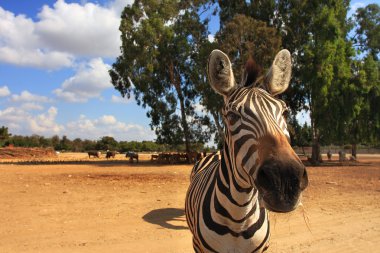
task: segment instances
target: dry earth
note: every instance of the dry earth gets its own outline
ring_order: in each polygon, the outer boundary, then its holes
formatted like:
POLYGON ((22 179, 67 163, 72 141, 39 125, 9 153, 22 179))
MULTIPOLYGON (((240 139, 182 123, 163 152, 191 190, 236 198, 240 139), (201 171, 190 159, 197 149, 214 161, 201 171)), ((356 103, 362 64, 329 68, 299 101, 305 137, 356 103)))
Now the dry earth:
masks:
MULTIPOLYGON (((191 165, 157 165, 144 161, 139 164, 131 164, 120 155, 110 162, 104 159, 88 159, 86 154, 60 154, 56 161, 52 160, 44 163, 20 161, 0 164, 0 252, 112 252, 183 253, 192 252, 191 237, 184 218, 184 202, 191 165)), ((270 252, 380 252, 380 156, 361 156, 359 166, 340 166, 308 167, 310 185, 304 194, 303 207, 290 214, 271 214, 271 227, 272 231, 270 252)))

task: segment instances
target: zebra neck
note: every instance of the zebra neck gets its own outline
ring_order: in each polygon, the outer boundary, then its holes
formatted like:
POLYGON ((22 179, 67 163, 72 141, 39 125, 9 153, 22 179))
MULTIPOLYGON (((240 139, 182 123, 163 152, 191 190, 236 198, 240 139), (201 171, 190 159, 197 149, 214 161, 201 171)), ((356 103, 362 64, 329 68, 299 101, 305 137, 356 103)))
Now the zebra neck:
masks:
POLYGON ((247 174, 242 173, 235 167, 234 163, 230 158, 230 154, 227 144, 224 149, 221 153, 221 157, 218 176, 217 186, 221 192, 225 195, 239 208, 243 208, 245 207, 251 209, 252 207, 251 205, 258 202, 258 192, 251 184, 247 174))

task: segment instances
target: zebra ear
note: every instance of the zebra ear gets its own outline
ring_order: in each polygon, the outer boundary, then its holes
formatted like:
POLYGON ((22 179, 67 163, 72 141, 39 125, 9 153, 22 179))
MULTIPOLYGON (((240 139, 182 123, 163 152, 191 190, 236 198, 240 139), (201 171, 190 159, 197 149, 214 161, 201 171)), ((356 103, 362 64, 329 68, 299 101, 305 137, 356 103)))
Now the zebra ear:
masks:
POLYGON ((224 96, 228 96, 228 95, 236 86, 235 78, 233 74, 231 62, 226 54, 219 50, 213 50, 210 55, 208 59, 208 76, 210 83, 211 87, 218 93, 224 96))
POLYGON ((283 48, 276 56, 265 78, 265 83, 268 90, 272 95, 276 95, 282 93, 288 88, 291 77, 291 70, 292 64, 291 59, 291 55, 289 51, 283 48))

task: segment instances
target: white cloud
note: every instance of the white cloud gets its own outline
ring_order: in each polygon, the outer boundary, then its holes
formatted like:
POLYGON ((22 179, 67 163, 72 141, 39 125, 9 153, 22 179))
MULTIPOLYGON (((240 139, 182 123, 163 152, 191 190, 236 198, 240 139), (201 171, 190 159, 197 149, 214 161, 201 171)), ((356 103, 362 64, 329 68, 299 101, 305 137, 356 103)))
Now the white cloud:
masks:
POLYGON ((97 140, 104 136, 111 136, 120 141, 130 141, 135 140, 139 141, 148 140, 154 140, 155 134, 152 130, 138 124, 130 124, 119 121, 112 115, 103 115, 95 119, 91 119, 84 115, 80 115, 77 120, 61 124, 57 122, 58 114, 58 109, 54 107, 51 107, 39 114, 32 114, 32 112, 20 107, 10 107, 0 110, 0 122, 9 128, 10 133, 14 135, 31 135, 36 134, 47 137, 55 135, 63 136, 64 135, 71 139, 79 138, 86 139, 97 140))
POLYGON ((99 97, 102 91, 106 89, 111 88, 112 86, 108 72, 110 66, 104 63, 101 58, 91 59, 91 61, 85 65, 80 67, 75 74, 75 75, 64 81, 60 88, 53 91, 56 96, 66 101, 73 102, 85 102, 92 98, 99 97))
POLYGON ((117 121, 115 117, 111 115, 105 115, 98 119, 97 121, 98 123, 104 125, 112 125, 116 123, 117 123, 117 121))
POLYGON ((11 96, 10 101, 13 102, 33 102, 44 103, 51 102, 51 101, 48 97, 44 96, 42 96, 30 93, 29 91, 23 90, 20 95, 14 94, 11 96))
POLYGON ((209 34, 208 37, 209 42, 214 42, 215 40, 215 35, 211 34, 209 34))
POLYGON ((74 57, 71 55, 66 53, 53 51, 53 52, 48 51, 44 51, 38 48, 34 49, 13 48, 6 46, 4 47, 0 47, 0 61, 10 64, 21 66, 26 66, 50 70, 55 70, 64 67, 69 67, 72 65, 74 57))
POLYGON ((35 21, 24 15, 17 15, 0 7, 0 25, 1 29, 0 38, 0 62, 22 66, 27 66, 52 70, 58 69, 64 67, 70 67, 78 57, 116 57, 120 52, 120 33, 119 29, 121 12, 124 6, 134 2, 130 0, 126 1, 118 0, 108 2, 105 6, 85 1, 81 4, 75 3, 67 3, 63 0, 57 0, 53 6, 44 5, 41 10, 37 15, 37 20, 35 21))
POLYGON ((0 122, 8 127, 9 127, 11 134, 28 135, 37 134, 39 135, 48 136, 56 134, 60 134, 64 129, 65 127, 55 122, 58 111, 55 107, 50 107, 46 112, 37 115, 33 115, 29 112, 25 110, 21 107, 9 107, 1 111, 0 112, 0 122))
POLYGON ((35 110, 43 110, 44 108, 43 106, 37 103, 31 102, 32 103, 27 102, 29 103, 24 103, 20 105, 20 109, 21 108, 24 110, 30 111, 35 110))
POLYGON ((50 107, 46 113, 40 114, 35 117, 31 117, 29 122, 28 123, 32 132, 44 136, 49 135, 47 136, 61 133, 64 128, 63 126, 56 123, 55 120, 58 112, 57 108, 53 107, 50 107))
POLYGON ((5 97, 10 95, 11 93, 9 90, 7 86, 2 86, 4 87, 0 87, 0 97, 5 97))
POLYGON ((78 136, 83 139, 98 139, 104 136, 111 136, 120 141, 122 140, 127 141, 135 140, 139 141, 146 140, 153 140, 155 136, 154 132, 140 125, 136 124, 129 124, 122 122, 118 121, 114 116, 110 115, 104 115, 96 119, 88 119, 85 115, 81 115, 78 120, 67 123, 66 128, 67 133, 65 134, 70 138, 77 138, 78 136))
POLYGON ((42 11, 38 14, 39 22, 36 23, 35 32, 41 39, 44 44, 49 48, 53 48, 58 51, 69 52, 73 54, 81 56, 102 57, 116 57, 119 53, 119 48, 121 44, 119 27, 120 23, 120 16, 114 9, 105 7, 92 3, 86 3, 82 5, 75 3, 67 3, 63 0, 58 0, 52 8, 46 5, 42 9, 42 11))
POLYGON ((0 6, 0 26, 2 31, 0 34, 0 62, 3 62, 16 65, 50 69, 57 69, 61 67, 67 67, 71 65, 73 61, 73 56, 69 53, 56 51, 42 47, 40 38, 35 33, 35 25, 33 21, 23 15, 16 16, 12 13, 3 9, 0 6))

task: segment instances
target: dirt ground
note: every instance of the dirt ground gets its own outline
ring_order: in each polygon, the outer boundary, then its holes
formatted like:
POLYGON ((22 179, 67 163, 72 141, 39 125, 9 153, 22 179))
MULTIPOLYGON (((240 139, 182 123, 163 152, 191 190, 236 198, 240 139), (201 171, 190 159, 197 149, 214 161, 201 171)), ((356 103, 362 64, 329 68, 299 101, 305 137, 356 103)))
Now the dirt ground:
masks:
MULTIPOLYGON (((149 156, 143 157, 142 162, 138 164, 131 164, 120 155, 114 160, 88 158, 86 154, 60 154, 57 162, 30 162, 20 161, 0 164, 0 252, 69 252, 186 253, 192 252, 191 236, 184 217, 184 202, 191 165, 157 165, 148 162, 149 156)), ((380 252, 380 156, 368 156, 360 155, 358 165, 308 167, 310 185, 304 194, 302 207, 289 214, 270 214, 272 234, 269 252, 380 252)))

